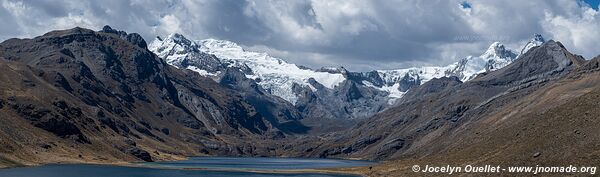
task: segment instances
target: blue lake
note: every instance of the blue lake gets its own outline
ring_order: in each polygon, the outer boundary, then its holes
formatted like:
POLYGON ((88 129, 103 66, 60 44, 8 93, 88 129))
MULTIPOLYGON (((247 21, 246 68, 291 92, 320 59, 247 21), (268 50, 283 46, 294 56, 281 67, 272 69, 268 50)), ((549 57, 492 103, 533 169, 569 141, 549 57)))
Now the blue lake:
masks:
POLYGON ((248 158, 226 157, 194 157, 183 161, 139 163, 134 165, 140 167, 129 167, 102 165, 64 164, 58 164, 33 167, 28 167, 5 169, 0 170, 0 177, 188 177, 207 176, 222 177, 229 176, 234 177, 238 176, 255 177, 296 176, 321 177, 350 177, 354 175, 337 174, 305 173, 271 173, 241 172, 238 170, 292 170, 345 167, 366 166, 373 164, 372 162, 364 161, 329 159, 280 158, 248 158))

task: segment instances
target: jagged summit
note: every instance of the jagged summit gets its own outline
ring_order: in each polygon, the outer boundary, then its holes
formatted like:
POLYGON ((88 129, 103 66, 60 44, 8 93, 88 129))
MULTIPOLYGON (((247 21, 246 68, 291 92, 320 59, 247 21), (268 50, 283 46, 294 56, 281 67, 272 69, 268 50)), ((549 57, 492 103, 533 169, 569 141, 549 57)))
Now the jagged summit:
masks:
POLYGON ((534 41, 543 42, 541 43, 545 42, 545 40, 541 34, 536 34, 538 33, 534 34, 534 37, 532 41, 534 41))
POLYGON ((520 55, 521 55, 528 51, 532 48, 536 46, 540 46, 541 45, 545 42, 546 42, 544 38, 543 38, 541 34, 534 34, 533 38, 530 41, 525 44, 520 53, 520 55))
POLYGON ((215 56, 200 52, 198 45, 194 42, 177 33, 173 33, 162 40, 159 36, 147 47, 158 56, 164 59, 169 64, 179 68, 186 68, 195 71, 204 76, 213 76, 220 73, 218 72, 224 68, 223 63, 218 59, 215 56), (200 68, 197 66, 203 66, 200 68))
MULTIPOLYGON (((447 66, 433 67, 417 67, 405 69, 391 70, 379 70, 380 75, 387 82, 392 85, 395 83, 401 84, 403 79, 404 81, 411 80, 415 82, 410 82, 419 85, 434 78, 457 76, 462 82, 467 81, 473 78, 478 74, 499 69, 509 64, 515 60, 517 56, 513 51, 507 48, 501 42, 493 42, 484 53, 479 56, 470 56, 463 58, 456 62, 447 66)), ((400 91, 404 92, 412 86, 404 86, 399 88, 407 88, 400 91)), ((402 94, 394 94, 398 96, 402 94)))
POLYGON ((516 56, 516 54, 509 49, 506 48, 503 43, 497 42, 493 42, 488 48, 485 53, 480 56, 483 58, 515 58, 516 56))
POLYGON ((181 47, 190 48, 195 48, 197 45, 193 42, 181 34, 177 33, 172 33, 174 34, 171 34, 165 38, 164 39, 158 36, 156 38, 150 45, 149 47, 151 50, 157 47, 159 47, 163 44, 166 44, 171 43, 180 45, 181 47))
POLYGON ((141 35, 140 35, 136 33, 132 33, 128 34, 127 32, 123 31, 116 30, 109 26, 110 25, 105 25, 101 31, 100 32, 116 34, 117 35, 122 39, 126 40, 140 47, 141 48, 145 48, 147 47, 147 43, 146 42, 141 35))

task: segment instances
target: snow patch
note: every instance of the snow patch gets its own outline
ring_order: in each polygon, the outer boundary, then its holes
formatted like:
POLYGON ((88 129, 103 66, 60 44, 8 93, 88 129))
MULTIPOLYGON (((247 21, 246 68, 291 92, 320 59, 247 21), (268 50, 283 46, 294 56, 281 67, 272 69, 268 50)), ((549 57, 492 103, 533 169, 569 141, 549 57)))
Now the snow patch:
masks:
POLYGON ((207 71, 199 68, 195 66, 189 66, 185 69, 188 69, 196 72, 203 76, 215 76, 219 74, 221 72, 214 73, 210 73, 207 71))

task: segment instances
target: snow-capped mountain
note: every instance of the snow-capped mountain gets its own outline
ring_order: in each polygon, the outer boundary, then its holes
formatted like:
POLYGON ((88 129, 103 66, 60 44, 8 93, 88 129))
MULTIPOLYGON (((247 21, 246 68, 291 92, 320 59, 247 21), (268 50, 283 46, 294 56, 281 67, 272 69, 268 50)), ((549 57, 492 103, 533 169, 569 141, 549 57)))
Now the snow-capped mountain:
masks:
POLYGON ((538 34, 534 34, 534 36, 531 40, 527 42, 520 52, 520 56, 521 55, 528 51, 532 48, 536 46, 538 46, 542 45, 545 41, 545 39, 541 36, 543 35, 538 34))
MULTIPOLYGON (((267 92, 283 99, 294 105, 302 112, 323 117, 346 117, 353 118, 372 115, 393 103, 412 87, 426 82, 434 78, 455 76, 464 82, 472 79, 479 74, 499 69, 511 63, 518 57, 517 53, 498 42, 492 43, 485 52, 478 56, 469 56, 447 66, 438 66, 418 67, 390 70, 379 70, 367 72, 351 72, 342 67, 325 67, 315 70, 299 66, 271 56, 266 53, 247 51, 237 44, 229 41, 212 39, 199 40, 195 41, 187 39, 183 35, 174 33, 163 39, 158 37, 149 45, 149 49, 170 64, 179 68, 186 68, 197 72, 202 75, 216 79, 229 68, 236 68, 248 78, 252 80, 267 92), (343 108, 341 112, 332 111, 330 110, 343 108), (334 113, 324 113, 329 111, 334 113)), ((538 34, 521 49, 520 55, 533 47, 543 44, 544 39, 538 34)))
POLYGON ((407 74, 414 76, 418 76, 422 82, 426 82, 431 79, 447 76, 457 76, 462 81, 468 81, 478 74, 485 72, 492 71, 503 67, 511 63, 517 56, 514 52, 507 48, 502 44, 498 42, 494 42, 490 46, 481 56, 469 56, 459 60, 458 62, 446 66, 436 67, 417 67, 405 69, 391 70, 379 70, 384 80, 393 81, 399 77, 402 77, 407 74))
POLYGON ((369 80, 373 80, 373 78, 363 80, 364 84, 390 93, 389 97, 393 100, 401 97, 410 87, 424 83, 434 78, 455 76, 464 82, 472 79, 479 74, 486 72, 493 71, 504 67, 508 65, 518 58, 519 55, 524 53, 533 47, 538 46, 545 42, 544 38, 540 34, 535 34, 533 38, 521 49, 519 54, 508 48, 500 42, 493 42, 484 53, 479 56, 468 56, 450 65, 437 67, 416 67, 403 69, 387 70, 378 70, 376 71, 381 79, 374 78, 376 81, 381 80, 385 83, 381 84, 374 84, 369 80))
POLYGON ((257 83, 274 95, 278 96, 294 104, 298 99, 297 95, 292 91, 292 87, 296 84, 309 87, 314 89, 313 85, 309 84, 308 80, 312 78, 328 89, 332 89, 340 84, 346 78, 341 74, 315 71, 308 69, 304 69, 294 64, 288 63, 284 60, 273 57, 265 53, 246 51, 241 47, 235 43, 228 41, 212 39, 208 39, 196 41, 191 41, 179 34, 173 34, 164 39, 158 38, 150 44, 149 49, 164 59, 169 63, 177 67, 184 67, 195 71, 203 75, 212 76, 216 76, 225 67, 235 67, 239 68, 245 73, 247 78, 258 80, 257 83), (194 60, 199 60, 203 61, 198 65, 190 64, 190 62, 197 62, 194 60), (207 68, 203 67, 207 64, 211 66, 207 68))

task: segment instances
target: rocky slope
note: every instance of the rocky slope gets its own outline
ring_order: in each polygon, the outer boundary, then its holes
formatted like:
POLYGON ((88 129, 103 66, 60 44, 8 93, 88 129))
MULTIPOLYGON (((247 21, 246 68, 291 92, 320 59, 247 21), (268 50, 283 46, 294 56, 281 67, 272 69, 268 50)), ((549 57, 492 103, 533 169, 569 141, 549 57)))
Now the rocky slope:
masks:
MULTIPOLYGON (((90 161, 107 162, 139 160, 149 161, 175 158, 186 155, 213 154, 242 155, 269 154, 266 147, 263 152, 251 143, 254 138, 280 138, 285 136, 281 130, 294 130, 298 124, 277 123, 272 119, 281 113, 264 111, 252 104, 255 100, 248 99, 238 92, 189 70, 180 70, 167 64, 147 49, 145 41, 135 33, 129 34, 106 27, 98 32, 80 28, 51 32, 32 39, 11 39, 0 43, 0 66, 2 73, 0 80, 0 119, 1 157, 2 161, 20 164, 66 161, 90 161)), ((282 119, 293 122, 293 115, 282 119)))

